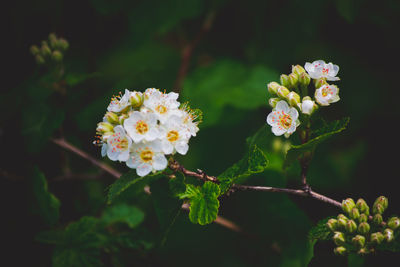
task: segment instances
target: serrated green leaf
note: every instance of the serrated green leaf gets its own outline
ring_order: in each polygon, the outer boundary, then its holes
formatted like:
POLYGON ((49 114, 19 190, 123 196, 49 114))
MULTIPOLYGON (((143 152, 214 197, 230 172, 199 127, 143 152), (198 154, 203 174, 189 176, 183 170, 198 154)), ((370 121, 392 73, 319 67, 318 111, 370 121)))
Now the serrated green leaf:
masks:
POLYGON ((35 167, 33 171, 32 185, 34 198, 35 199, 34 208, 34 212, 41 216, 42 220, 47 224, 51 226, 58 222, 59 216, 60 202, 58 198, 48 191, 48 185, 44 174, 40 171, 38 167, 35 167))
POLYGON ((146 176, 141 177, 136 174, 136 170, 131 170, 126 173, 122 175, 121 176, 118 180, 111 185, 110 185, 107 198, 107 203, 110 204, 121 194, 130 187, 135 185, 136 186, 145 187, 143 186, 153 180, 160 178, 162 175, 159 173, 146 175, 146 176))
POLYGON ((325 223, 327 223, 329 219, 333 218, 335 217, 330 217, 323 219, 318 222, 317 225, 311 228, 308 234, 308 239, 309 237, 310 241, 326 240, 330 240, 332 236, 332 233, 325 223))
POLYGON ((101 218, 101 220, 104 224, 109 225, 116 223, 126 223, 130 228, 134 228, 141 223, 144 219, 144 213, 136 207, 121 203, 122 204, 115 205, 107 208, 104 212, 101 218))
POLYGON ((218 185, 214 183, 210 182, 205 182, 201 188, 190 198, 190 207, 189 218, 192 223, 197 223, 201 225, 209 224, 215 220, 218 214, 219 202, 218 197, 220 193, 220 189, 218 185))
POLYGON ((263 172, 267 168, 268 164, 268 160, 263 152, 255 145, 253 145, 241 160, 226 170, 220 175, 218 176, 218 180, 221 182, 220 187, 222 193, 225 193, 230 187, 233 183, 239 179, 247 177, 253 174, 263 172))
POLYGON ((349 122, 350 118, 347 117, 339 121, 335 121, 324 127, 316 133, 320 134, 307 142, 303 144, 299 145, 292 145, 287 153, 286 158, 284 164, 284 169, 290 165, 295 161, 305 152, 314 151, 317 145, 324 141, 330 137, 344 130, 349 122))

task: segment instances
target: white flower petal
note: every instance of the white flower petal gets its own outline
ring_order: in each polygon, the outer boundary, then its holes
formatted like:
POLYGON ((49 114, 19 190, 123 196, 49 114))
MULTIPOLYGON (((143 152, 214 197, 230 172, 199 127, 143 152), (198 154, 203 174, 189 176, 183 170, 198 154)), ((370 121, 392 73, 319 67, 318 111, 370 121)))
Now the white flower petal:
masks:
POLYGON ((152 170, 152 166, 149 164, 147 164, 143 163, 139 165, 136 169, 137 176, 138 175, 142 177, 145 176, 151 172, 152 170))
POLYGON ((178 142, 175 146, 176 151, 180 154, 185 155, 187 152, 189 148, 188 144, 185 142, 178 142))
POLYGON ((272 126, 276 124, 278 120, 278 116, 277 116, 275 111, 272 111, 272 112, 268 114, 267 119, 268 120, 266 120, 268 124, 272 126))
POLYGON ((280 101, 276 104, 275 110, 278 111, 284 111, 286 113, 288 111, 289 107, 286 101, 282 100, 280 101))
POLYGON ((166 154, 170 154, 172 153, 174 148, 172 144, 168 141, 164 139, 163 141, 162 139, 162 151, 166 154))
POLYGON ((299 114, 298 112, 297 109, 292 107, 292 108, 289 109, 288 114, 294 122, 296 119, 297 121, 299 114))
POLYGON ((162 154, 157 154, 153 159, 153 168, 156 170, 164 170, 167 166, 168 162, 164 155, 162 154))
POLYGON ((277 126, 273 125, 275 126, 272 126, 272 129, 271 129, 274 135, 279 136, 280 136, 286 132, 286 130, 281 127, 277 126))

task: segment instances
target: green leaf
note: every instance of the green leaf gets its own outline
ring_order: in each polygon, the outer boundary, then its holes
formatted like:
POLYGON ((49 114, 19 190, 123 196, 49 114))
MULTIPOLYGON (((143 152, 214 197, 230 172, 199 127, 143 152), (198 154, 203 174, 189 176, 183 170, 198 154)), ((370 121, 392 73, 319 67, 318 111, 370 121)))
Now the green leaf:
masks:
POLYGON ((110 207, 105 210, 101 218, 101 220, 104 224, 109 225, 117 223, 123 223, 127 224, 130 228, 134 228, 141 223, 144 219, 144 213, 136 207, 121 203, 122 204, 115 205, 110 207))
POLYGON ((60 202, 53 194, 48 191, 48 185, 44 174, 40 171, 38 167, 35 167, 33 171, 33 176, 32 183, 33 193, 35 201, 34 206, 34 212, 40 215, 44 222, 49 225, 52 226, 57 223, 60 213, 59 211, 60 207, 60 202))
POLYGON ((133 186, 137 186, 141 188, 142 188, 148 183, 153 180, 157 179, 162 176, 160 173, 151 174, 141 177, 136 174, 136 170, 131 170, 126 173, 122 175, 121 176, 118 180, 111 185, 110 185, 108 193, 108 197, 107 203, 110 204, 121 194, 130 187, 133 186))
POLYGON ((229 60, 220 60, 208 66, 197 68, 195 71, 189 74, 184 83, 183 97, 188 100, 194 106, 199 108, 203 111, 205 119, 201 126, 206 127, 216 124, 221 118, 222 112, 226 106, 230 106, 241 109, 247 110, 265 106, 267 94, 266 86, 266 82, 270 80, 275 80, 279 77, 276 72, 261 65, 251 66, 247 66, 235 61, 229 60))
POLYGON ((350 253, 348 256, 348 267, 363 267, 365 262, 365 257, 359 255, 354 253, 350 253))
POLYGON ((318 222, 317 225, 311 228, 308 234, 308 237, 310 241, 317 241, 322 240, 326 241, 331 239, 332 237, 332 233, 325 223, 327 223, 329 219, 333 218, 335 217, 329 217, 324 219, 323 219, 318 222))
POLYGON ((214 183, 210 182, 205 182, 202 187, 196 190, 190 190, 192 193, 190 199, 190 207, 189 218, 192 223, 197 223, 201 225, 209 224, 215 220, 217 216, 218 212, 219 204, 218 197, 220 193, 220 190, 218 185, 214 183))
POLYGON ((263 152, 255 145, 249 148, 249 150, 241 160, 226 170, 220 175, 218 176, 218 180, 221 182, 220 187, 223 194, 230 188, 230 186, 234 183, 239 179, 245 178, 249 176, 254 174, 263 172, 267 168, 268 164, 268 160, 263 152))
POLYGON ((330 137, 344 130, 349 122, 350 118, 347 117, 341 120, 333 122, 319 130, 314 135, 318 135, 307 142, 303 144, 299 145, 292 145, 287 153, 286 158, 284 164, 284 169, 290 165, 295 161, 305 152, 312 152, 315 150, 316 146, 330 137))

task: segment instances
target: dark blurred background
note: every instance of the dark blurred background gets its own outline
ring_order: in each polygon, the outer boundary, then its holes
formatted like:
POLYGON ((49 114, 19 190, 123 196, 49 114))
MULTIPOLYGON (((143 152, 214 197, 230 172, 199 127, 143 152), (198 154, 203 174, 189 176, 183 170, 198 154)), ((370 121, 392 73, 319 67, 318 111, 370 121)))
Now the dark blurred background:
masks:
MULTIPOLYGON (((189 153, 180 159, 188 169, 201 169, 216 176, 240 159, 245 150, 245 138, 252 135, 263 125, 268 112, 266 83, 279 80, 279 73, 290 73, 292 65, 322 59, 340 66, 340 101, 320 111, 329 121, 349 116, 352 120, 344 132, 318 147, 309 172, 309 182, 314 190, 338 200, 348 197, 362 197, 370 203, 381 194, 389 198, 389 214, 399 214, 400 206, 398 162, 399 86, 399 22, 400 2, 396 0, 377 1, 339 0, 225 1, 221 0, 81 1, 10 1, 5 13, 7 30, 3 35, 3 74, 2 79, 0 144, 3 149, 1 167, 2 238, 5 256, 3 266, 51 266, 52 247, 35 241, 35 234, 48 228, 31 210, 30 171, 35 164, 45 174, 50 190, 61 202, 59 227, 86 215, 96 216, 103 209, 107 186, 115 180, 89 163, 46 140, 51 136, 63 135, 69 142, 101 161, 100 149, 92 145, 97 122, 101 120, 111 96, 126 88, 142 91, 149 87, 173 90, 182 87, 180 102, 190 101, 191 107, 203 109, 204 117, 199 134, 191 140, 189 153), (70 48, 64 56, 67 90, 63 96, 55 96, 40 89, 39 78, 45 71, 37 65, 28 48, 33 44, 39 44, 52 32, 68 40, 70 48), (43 121, 52 121, 44 115, 43 119, 31 115, 42 113, 41 105, 48 105, 47 111, 56 107, 62 118, 62 133, 54 126, 41 126, 43 121), (185 75, 179 76, 183 52, 188 46, 193 48, 185 75), (66 172, 92 177, 97 179, 59 179, 66 172), (39 135, 48 138, 31 148, 39 135), (37 126, 34 133, 25 127, 37 126)), ((319 220, 338 213, 337 209, 326 204, 307 199, 266 193, 239 192, 221 200, 220 214, 238 224, 246 234, 235 233, 218 225, 200 226, 191 224, 183 212, 169 231, 166 243, 136 257, 127 258, 121 266, 303 266, 307 231, 319 220)), ((288 177, 279 168, 271 167, 265 174, 247 180, 248 185, 298 186, 298 177, 288 177)), ((333 255, 331 242, 316 244, 310 266, 345 266, 347 260, 333 255)), ((374 256, 368 256, 368 266, 400 259, 396 253, 379 252, 374 256)), ((156 224, 153 213, 144 209, 146 204, 141 208, 146 214, 147 225, 156 224)), ((103 160, 121 172, 129 170, 122 164, 103 160)), ((265 152, 273 154, 271 147, 265 147, 265 152)), ((272 145, 273 136, 266 132, 272 145)))

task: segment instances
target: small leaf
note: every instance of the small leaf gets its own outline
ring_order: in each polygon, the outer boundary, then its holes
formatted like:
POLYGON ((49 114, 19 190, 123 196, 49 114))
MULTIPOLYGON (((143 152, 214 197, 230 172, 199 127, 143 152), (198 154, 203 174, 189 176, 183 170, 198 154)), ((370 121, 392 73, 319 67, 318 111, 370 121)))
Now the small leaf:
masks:
POLYGON ((324 141, 330 137, 344 130, 349 122, 350 119, 347 117, 339 121, 335 121, 319 130, 317 132, 319 135, 305 143, 300 145, 292 145, 287 153, 286 158, 284 164, 284 169, 290 165, 295 161, 305 152, 314 151, 317 145, 324 141))
POLYGON ((241 178, 245 178, 253 174, 260 173, 266 169, 268 165, 268 160, 263 152, 254 144, 249 150, 243 158, 238 162, 226 170, 220 175, 218 176, 218 180, 221 182, 220 187, 222 193, 225 193, 230 187, 236 181, 241 178))
POLYGON ((126 223, 130 228, 134 228, 141 223, 144 219, 144 213, 136 207, 125 204, 117 204, 119 205, 112 206, 106 209, 103 214, 101 218, 101 220, 104 224, 109 225, 116 223, 126 223))
POLYGON ((43 173, 36 167, 35 167, 33 171, 33 178, 32 182, 33 190, 33 194, 35 199, 35 203, 33 203, 34 207, 34 212, 40 215, 44 222, 49 225, 52 226, 57 222, 59 218, 59 214, 60 202, 53 194, 48 191, 48 185, 45 177, 43 173))
POLYGON ((197 192, 190 198, 190 207, 189 218, 192 223, 197 223, 203 225, 208 224, 212 222, 216 219, 218 212, 219 204, 218 197, 220 193, 220 190, 218 185, 214 183, 210 182, 205 182, 199 191, 195 191, 197 192))
POLYGON ((334 217, 329 217, 319 221, 316 226, 312 227, 309 232, 308 237, 310 240, 311 241, 326 240, 330 240, 332 236, 332 233, 325 223, 327 223, 329 219, 333 218, 334 217))

